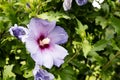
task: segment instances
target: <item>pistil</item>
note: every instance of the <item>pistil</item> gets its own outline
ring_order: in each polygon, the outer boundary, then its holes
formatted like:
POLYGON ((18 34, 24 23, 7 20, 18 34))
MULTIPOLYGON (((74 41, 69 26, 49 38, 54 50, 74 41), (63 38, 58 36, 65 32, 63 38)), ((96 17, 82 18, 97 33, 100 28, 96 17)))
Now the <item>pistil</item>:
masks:
POLYGON ((50 43, 50 39, 48 38, 44 38, 44 39, 39 41, 40 46, 43 46, 50 43))

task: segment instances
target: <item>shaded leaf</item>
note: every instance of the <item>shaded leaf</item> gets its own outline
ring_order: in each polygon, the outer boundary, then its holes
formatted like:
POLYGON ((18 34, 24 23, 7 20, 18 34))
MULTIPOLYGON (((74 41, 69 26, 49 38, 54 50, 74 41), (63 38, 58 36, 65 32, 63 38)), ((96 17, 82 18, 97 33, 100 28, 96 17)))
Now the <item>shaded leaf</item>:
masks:
POLYGON ((86 25, 84 25, 77 19, 76 18, 78 27, 76 28, 74 29, 76 29, 76 33, 79 35, 80 35, 81 38, 84 38, 86 35, 85 30, 89 27, 86 25))
POLYGON ((107 46, 108 42, 107 40, 100 40, 96 42, 93 46, 92 51, 98 51, 105 50, 103 49, 107 46))
POLYGON ((120 33, 120 19, 113 16, 112 16, 110 20, 110 24, 115 28, 115 33, 116 31, 119 35, 120 33))
POLYGON ((67 67, 65 68, 61 71, 60 76, 62 80, 76 80, 74 74, 75 76, 74 72, 75 73, 72 68, 73 67, 67 67))
POLYGON ((102 27, 103 30, 108 24, 107 20, 103 17, 99 16, 98 15, 95 19, 96 25, 101 25, 102 27))

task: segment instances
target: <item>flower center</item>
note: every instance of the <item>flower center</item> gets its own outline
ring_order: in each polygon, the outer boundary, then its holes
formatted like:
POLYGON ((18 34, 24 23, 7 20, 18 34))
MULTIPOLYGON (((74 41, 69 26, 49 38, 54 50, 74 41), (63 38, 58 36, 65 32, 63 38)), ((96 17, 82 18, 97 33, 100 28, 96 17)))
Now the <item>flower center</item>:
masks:
POLYGON ((50 38, 46 37, 43 35, 41 35, 37 41, 38 44, 41 50, 42 49, 49 48, 50 46, 50 38))
POLYGON ((41 46, 42 46, 46 45, 50 43, 50 39, 48 38, 44 38, 43 40, 39 40, 40 47, 41 46))

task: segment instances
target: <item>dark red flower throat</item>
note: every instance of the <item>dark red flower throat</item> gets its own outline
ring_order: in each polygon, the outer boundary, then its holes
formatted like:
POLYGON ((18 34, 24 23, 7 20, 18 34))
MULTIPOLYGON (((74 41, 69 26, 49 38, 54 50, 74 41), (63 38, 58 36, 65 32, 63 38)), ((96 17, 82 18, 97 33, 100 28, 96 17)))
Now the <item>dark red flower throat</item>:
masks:
POLYGON ((49 48, 50 39, 46 37, 43 35, 42 35, 38 38, 37 42, 40 48, 42 49, 49 48))

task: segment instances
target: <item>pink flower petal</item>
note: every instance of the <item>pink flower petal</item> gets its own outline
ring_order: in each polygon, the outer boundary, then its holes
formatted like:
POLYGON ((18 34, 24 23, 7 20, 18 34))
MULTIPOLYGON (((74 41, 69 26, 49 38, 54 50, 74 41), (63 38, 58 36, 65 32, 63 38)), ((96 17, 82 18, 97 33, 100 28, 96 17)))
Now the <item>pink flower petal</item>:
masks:
POLYGON ((51 55, 49 54, 49 50, 47 50, 42 53, 43 64, 45 67, 50 69, 51 67, 52 69, 53 63, 53 59, 51 55))
POLYGON ((67 42, 68 38, 68 36, 64 29, 58 26, 57 25, 54 29, 48 36, 50 39, 52 43, 58 44, 62 44, 66 42, 67 42))
POLYGON ((35 62, 35 66, 33 70, 33 75, 35 76, 37 72, 40 68, 40 66, 36 63, 35 62))
POLYGON ((43 64, 43 58, 42 54, 38 51, 38 52, 35 53, 37 54, 31 54, 32 59, 36 62, 36 64, 40 65, 41 67, 43 64))
POLYGON ((26 47, 28 51, 32 54, 36 54, 36 53, 39 49, 40 51, 39 46, 36 40, 31 36, 30 38, 30 36, 26 38, 26 47))
POLYGON ((60 65, 64 63, 64 60, 60 59, 55 59, 54 61, 54 65, 57 65, 55 66, 60 67, 60 65))
POLYGON ((54 45, 54 46, 51 47, 53 48, 48 49, 48 53, 49 51, 48 55, 49 54, 52 56, 53 60, 53 64, 57 66, 57 67, 61 67, 59 66, 64 63, 64 60, 63 59, 68 55, 67 50, 62 47, 58 45, 54 45))
POLYGON ((49 22, 46 20, 45 20, 38 18, 32 18, 29 24, 28 25, 28 26, 30 30, 30 32, 32 32, 37 38, 41 35, 39 34, 47 34, 54 29, 54 28, 56 24, 56 22, 55 21, 51 22, 49 22))
POLYGON ((49 50, 51 50, 51 53, 50 53, 53 57, 55 59, 64 59, 68 54, 67 50, 64 48, 60 46, 55 44, 53 48, 49 50))

